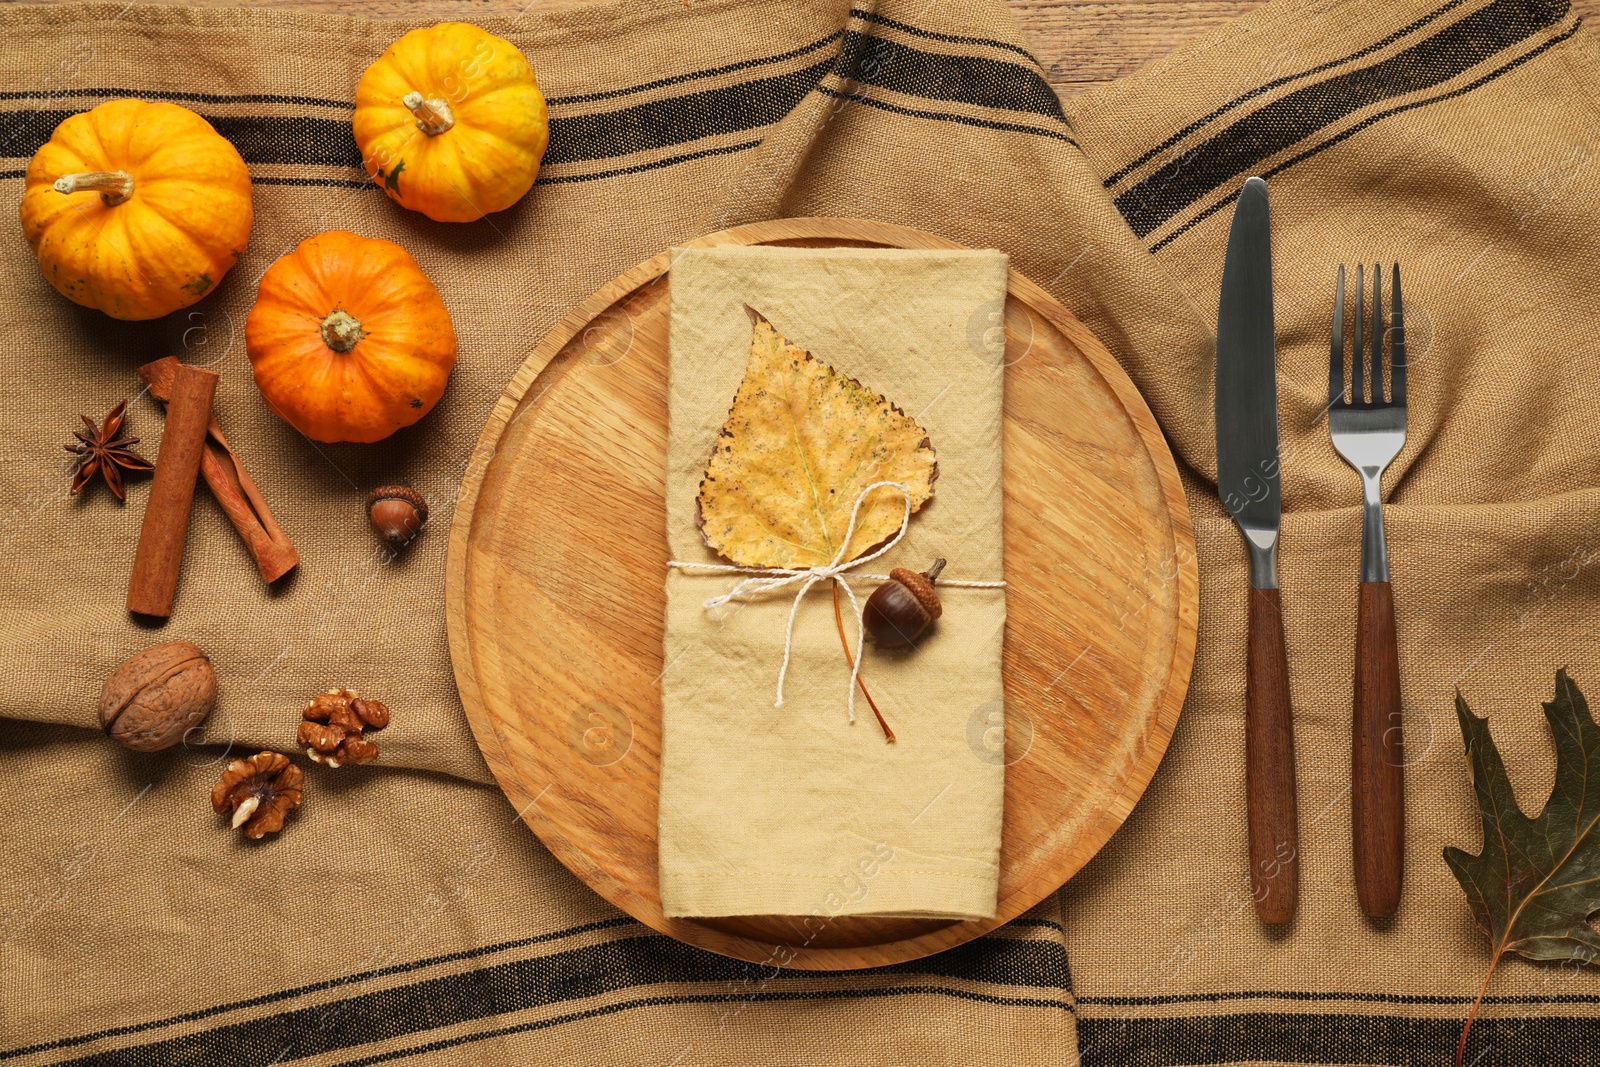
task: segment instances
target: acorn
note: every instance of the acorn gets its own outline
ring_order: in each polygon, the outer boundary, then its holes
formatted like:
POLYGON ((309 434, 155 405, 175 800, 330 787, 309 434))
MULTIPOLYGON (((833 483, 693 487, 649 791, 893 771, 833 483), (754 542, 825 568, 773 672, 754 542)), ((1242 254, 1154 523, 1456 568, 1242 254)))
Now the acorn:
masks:
POLYGON ((392 547, 399 548, 405 546, 415 537, 427 520, 428 508, 425 500, 414 490, 407 486, 387 485, 373 489, 366 500, 368 517, 374 528, 392 547))
POLYGON ((947 562, 939 557, 926 572, 920 573, 903 568, 891 569, 889 580, 877 588, 868 599, 863 610, 863 624, 878 646, 887 648, 908 647, 942 614, 942 606, 933 584, 947 562))

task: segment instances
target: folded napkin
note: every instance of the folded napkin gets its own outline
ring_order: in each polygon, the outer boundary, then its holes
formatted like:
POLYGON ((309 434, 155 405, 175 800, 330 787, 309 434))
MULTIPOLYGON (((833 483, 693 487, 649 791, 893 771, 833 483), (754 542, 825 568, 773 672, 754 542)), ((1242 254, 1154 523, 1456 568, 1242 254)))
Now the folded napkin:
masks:
MULTIPOLYGON (((998 715, 1002 693, 1000 661, 1005 604, 1002 588, 945 588, 943 618, 909 651, 866 649, 861 674, 899 741, 889 745, 862 699, 853 725, 847 713, 850 669, 840 644, 828 581, 818 582, 798 605, 781 708, 773 705, 797 584, 709 611, 704 602, 727 592, 741 576, 672 570, 668 572, 659 835, 661 892, 666 915, 684 917, 758 914, 989 917, 995 914, 1004 768, 969 738, 969 722, 998 715)), ((745 371, 753 334, 746 304, 768 318, 790 341, 893 402, 923 425, 939 455, 934 497, 913 516, 901 542, 860 571, 882 574, 899 565, 922 571, 938 556, 949 560, 943 580, 993 581, 1002 578, 1001 363, 988 342, 1006 291, 1007 258, 1002 252, 724 247, 677 250, 672 269, 667 516, 671 558, 684 563, 727 563, 704 544, 696 522, 696 499, 709 457, 745 371)), ((852 650, 858 636, 847 598, 841 597, 852 650)), ((847 577, 863 600, 877 583, 847 577)))

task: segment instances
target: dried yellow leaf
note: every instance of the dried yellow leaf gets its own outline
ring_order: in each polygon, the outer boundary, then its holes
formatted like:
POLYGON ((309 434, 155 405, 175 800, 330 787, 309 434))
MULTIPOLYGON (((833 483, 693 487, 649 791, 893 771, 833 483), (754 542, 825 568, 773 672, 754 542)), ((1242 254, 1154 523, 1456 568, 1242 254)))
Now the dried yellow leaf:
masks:
POLYGON ((876 482, 895 482, 908 489, 913 512, 931 497, 938 471, 936 453, 922 427, 892 403, 785 339, 763 316, 749 308, 753 324, 752 345, 746 371, 701 483, 697 506, 705 543, 741 567, 802 568, 831 564, 849 534, 849 547, 839 562, 857 558, 895 534, 905 514, 903 497, 891 487, 874 488, 862 505, 854 534, 849 532, 852 511, 865 488, 876 482))

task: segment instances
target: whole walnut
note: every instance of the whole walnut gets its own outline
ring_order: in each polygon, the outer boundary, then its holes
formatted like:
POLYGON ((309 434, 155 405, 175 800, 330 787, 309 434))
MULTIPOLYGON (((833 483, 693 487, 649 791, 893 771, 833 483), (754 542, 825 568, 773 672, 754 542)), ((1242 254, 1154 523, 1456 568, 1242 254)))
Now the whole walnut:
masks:
POLYGON ((155 752, 179 743, 189 730, 205 720, 214 707, 217 688, 216 675, 210 660, 198 647, 187 642, 172 642, 153 646, 124 661, 104 683, 98 710, 100 723, 107 734, 132 751, 155 752))

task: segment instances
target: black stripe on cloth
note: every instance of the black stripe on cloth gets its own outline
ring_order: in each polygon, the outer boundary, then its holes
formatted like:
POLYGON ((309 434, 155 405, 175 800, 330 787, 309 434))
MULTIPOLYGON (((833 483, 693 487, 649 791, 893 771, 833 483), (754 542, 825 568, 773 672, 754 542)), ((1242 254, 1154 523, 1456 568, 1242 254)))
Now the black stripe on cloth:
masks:
POLYGON ((841 78, 929 100, 962 103, 981 107, 1037 114, 1065 122, 1060 102, 1051 87, 1037 71, 1020 65, 979 56, 924 52, 885 38, 848 31, 834 73, 841 78))
POLYGON ((989 38, 944 34, 926 30, 868 11, 852 8, 849 14, 854 19, 887 27, 915 36, 944 43, 981 45, 1015 53, 1027 59, 1036 66, 1041 66, 1035 56, 1026 49, 1011 43, 989 38))
MULTIPOLYGON (((249 103, 267 103, 327 107, 352 111, 355 105, 352 101, 276 94, 226 94, 140 90, 125 88, 89 88, 81 89, 0 92, 0 100, 35 100, 44 101, 73 98, 128 98, 222 104, 249 103)), ((838 40, 844 31, 840 30, 786 53, 761 57, 679 75, 625 88, 579 95, 545 98, 548 105, 576 104, 610 99, 784 61, 804 55, 838 40)), ((991 43, 998 47, 1007 47, 998 42, 981 42, 974 38, 974 43, 991 43)))
POLYGON ((33 100, 44 101, 103 97, 108 99, 131 98, 162 101, 179 101, 220 104, 262 103, 325 107, 354 111, 354 102, 314 97, 272 94, 225 94, 144 90, 124 88, 84 88, 0 92, 0 101, 15 100, 33 100))
MULTIPOLYGON (((1079 1001, 1084 1006, 1140 1007, 1187 1003, 1219 1003, 1228 1001, 1269 999, 1296 1002, 1337 1002, 1341 1001, 1406 1005, 1470 1005, 1477 999, 1470 995, 1453 996, 1417 994, 1393 994, 1358 992, 1318 992, 1271 990, 1242 990, 1170 995, 1082 997, 1079 1001)), ((1483 1004, 1525 1005, 1600 1004, 1600 995, 1582 994, 1557 994, 1553 995, 1524 995, 1484 996, 1483 1004)))
POLYGON ((644 927, 629 917, 615 917, 516 940, 503 942, 376 969, 198 1010, 161 1020, 111 1029, 11 1050, 0 1050, 0 1061, 37 1052, 58 1049, 112 1037, 124 1036, 181 1023, 196 1021, 244 1008, 266 1005, 348 985, 354 985, 375 979, 563 939, 580 934, 625 926, 644 927))
MULTIPOLYGON (((370 179, 333 179, 325 178, 269 176, 251 175, 251 184, 302 187, 316 187, 362 189, 378 189, 377 185, 370 179)), ((6 176, 0 171, 0 179, 6 176)))
MULTIPOLYGON (((984 57, 927 52, 849 29, 793 52, 718 70, 740 69, 805 54, 839 40, 838 53, 800 69, 717 88, 689 92, 610 111, 552 117, 545 164, 556 165, 616 159, 771 126, 781 120, 830 73, 842 79, 924 99, 1042 116, 1066 126, 1059 102, 1049 84, 1032 68, 984 57)), ((207 116, 220 134, 234 143, 247 163, 361 168, 360 155, 347 120, 301 116, 218 116, 207 116)), ((58 124, 75 112, 64 109, 35 107, 0 113, 0 157, 28 158, 46 142, 58 124)), ((552 177, 547 183, 575 182, 632 173, 749 147, 748 141, 740 146, 684 153, 670 159, 617 168, 585 176, 552 177)), ((872 100, 865 103, 915 116, 1069 139, 1065 133, 1055 134, 1025 125, 982 121, 945 113, 896 108, 872 100)), ((276 184, 326 185, 333 180, 276 176, 276 184)), ((188 95, 194 99, 233 103, 261 98, 188 95)), ((7 94, 17 100, 49 99, 48 92, 7 94)), ((703 71, 684 79, 707 76, 703 71)))
MULTIPOLYGON (((1461 1032, 1462 1020, 1333 1014, 1250 1013, 1155 1019, 1117 1020, 1080 1017, 1077 1022, 1080 1054, 1084 1064, 1137 1064, 1141 1067, 1180 1067, 1247 1062, 1324 1064, 1427 1065, 1447 1063, 1461 1032)), ((1473 1026, 1467 1061, 1479 1067, 1549 1067, 1554 1064, 1588 1063, 1600 1035, 1600 1019, 1565 1016, 1533 1016, 1518 1018, 1479 1018, 1473 1026)))
MULTIPOLYGON (((286 117, 207 116, 209 122, 239 150, 246 163, 344 166, 359 169, 362 161, 348 121, 300 116, 286 117)), ((61 122, 77 112, 62 110, 27 109, 0 113, 0 158, 29 158, 43 145, 61 122)))
POLYGON ((1076 143, 1066 133, 1033 126, 980 119, 951 113, 939 113, 901 107, 853 93, 840 92, 824 87, 818 87, 819 92, 830 97, 861 103, 878 109, 901 115, 939 121, 944 121, 1004 131, 1025 133, 1062 140, 1076 147, 1076 143))
MULTIPOLYGON (((836 58, 784 74, 653 101, 618 110, 552 120, 551 142, 545 158, 548 164, 583 162, 666 148, 704 138, 769 126, 781 120, 830 73, 840 78, 921 98, 1040 115, 1065 123, 1058 99, 1043 77, 1019 65, 978 57, 923 52, 885 39, 848 30, 836 58)), ((971 123, 960 116, 907 111, 926 117, 971 123)), ((1027 132, 1042 132, 1029 127, 984 123, 972 123, 1027 132)))
MULTIPOLYGON (((1434 103, 1458 97, 1479 87, 1518 67, 1574 35, 1582 25, 1583 20, 1579 18, 1567 29, 1501 67, 1462 87, 1430 98, 1401 105, 1375 114, 1333 137, 1263 172, 1260 177, 1271 178, 1292 166, 1341 142, 1385 118, 1434 103)), ((1149 247, 1152 253, 1157 252, 1197 224, 1235 201, 1239 193, 1235 191, 1205 209, 1149 247)))
POLYGON ((554 106, 587 103, 616 98, 656 89, 772 64, 803 56, 838 40, 845 31, 839 30, 823 38, 785 53, 757 58, 661 79, 625 88, 563 97, 547 97, 547 104, 554 106))
MULTIPOLYGON (((365 993, 355 992, 329 1004, 303 1007, 121 1049, 96 1052, 67 1062, 76 1067, 111 1067, 135 1061, 143 1067, 164 1067, 200 1063, 255 1067, 343 1050, 491 1017, 582 1000, 635 987, 676 983, 714 983, 729 987, 721 993, 703 995, 742 1001, 769 992, 763 987, 773 981, 881 977, 952 979, 987 985, 1060 990, 1060 998, 1034 999, 1040 1006, 1070 1009, 1070 976, 1063 947, 1055 942, 987 937, 914 963, 844 972, 789 971, 716 956, 660 935, 645 935, 506 962, 365 993)), ((787 993, 790 998, 841 999, 889 991, 849 988, 787 993)), ((990 995, 906 985, 903 993, 936 992, 972 998, 990 995)))
POLYGON ((728 134, 769 126, 781 120, 808 94, 836 63, 832 57, 799 70, 716 89, 703 90, 635 105, 620 110, 565 117, 551 120, 551 138, 543 161, 548 165, 607 159, 679 145, 712 136, 728 134))
MULTIPOLYGON (((326 165, 361 170, 361 157, 348 122, 304 117, 251 117, 211 116, 208 121, 239 150, 246 163, 268 165, 326 165)), ((621 143, 644 143, 646 148, 659 148, 724 132, 716 127, 716 115, 737 114, 742 101, 730 95, 714 103, 698 102, 713 113, 692 116, 704 124, 691 130, 673 121, 662 122, 660 114, 645 116, 630 112, 609 123, 556 118, 551 120, 551 149, 544 158, 548 164, 599 159, 628 154, 595 141, 610 134, 620 134, 621 143)), ((0 158, 29 158, 47 141, 57 125, 75 112, 28 110, 0 114, 0 158)), ((642 165, 575 177, 539 178, 541 184, 589 180, 630 173, 753 146, 756 141, 728 148, 686 154, 642 165)), ((367 179, 341 180, 276 176, 252 179, 265 184, 308 186, 376 186, 367 179)), ((787 106, 773 118, 770 105, 759 119, 743 113, 753 125, 767 125, 788 112, 787 106)), ((23 177, 26 170, 0 171, 0 178, 23 177)), ((809 83, 792 97, 796 103, 811 89, 809 83)))
POLYGON ((1450 80, 1558 22, 1568 10, 1568 0, 1496 0, 1386 60, 1310 85, 1262 106, 1158 170, 1114 199, 1117 207, 1137 236, 1142 238, 1228 180, 1254 168, 1263 161, 1357 111, 1384 100, 1413 93, 1450 80))
POLYGON ((473 1042, 540 1030, 565 1023, 609 1015, 636 1008, 685 1004, 722 1003, 758 1003, 826 999, 859 1000, 899 996, 935 995, 1004 1006, 1072 1009, 1066 1002, 1034 998, 997 996, 944 987, 906 987, 886 989, 857 989, 826 993, 790 991, 647 997, 560 1016, 436 1041, 408 1048, 342 1062, 336 1067, 364 1067, 443 1050, 473 1042))
POLYGON ((1190 124, 1104 180, 1104 186, 1110 188, 1133 171, 1203 126, 1246 103, 1278 88, 1360 59, 1383 49, 1457 8, 1467 0, 1450 0, 1450 2, 1384 38, 1358 51, 1315 67, 1268 82, 1237 97, 1190 124))
MULTIPOLYGON (((780 120, 811 91, 836 61, 831 58, 802 70, 719 89, 686 94, 611 112, 550 119, 551 140, 543 161, 548 165, 597 160, 661 149, 711 136, 767 126, 780 120)), ((237 147, 246 163, 344 166, 359 170, 363 164, 348 121, 307 117, 264 117, 209 116, 214 128, 237 147)), ((60 110, 20 110, 0 115, 0 157, 28 158, 46 142, 58 124, 75 112, 60 110)))

